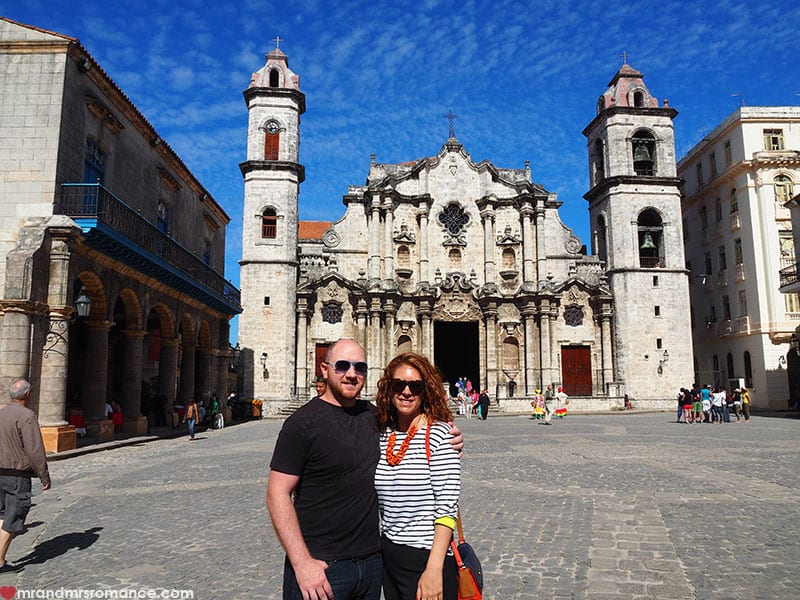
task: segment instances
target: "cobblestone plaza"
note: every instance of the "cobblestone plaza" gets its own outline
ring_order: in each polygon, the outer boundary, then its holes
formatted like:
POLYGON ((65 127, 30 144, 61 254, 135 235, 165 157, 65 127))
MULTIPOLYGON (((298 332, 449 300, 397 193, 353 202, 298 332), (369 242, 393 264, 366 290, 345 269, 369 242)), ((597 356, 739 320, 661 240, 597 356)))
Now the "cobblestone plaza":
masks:
MULTIPOLYGON (((571 415, 548 428, 522 415, 458 421, 468 440, 463 466, 462 506, 467 536, 484 562, 486 599, 600 598, 796 598, 800 588, 797 501, 800 478, 797 467, 800 421, 777 413, 756 415, 750 424, 694 425, 675 424, 674 413, 571 415)), ((283 553, 271 529, 264 499, 271 451, 282 420, 262 420, 204 433, 191 445, 184 437, 140 443, 50 462, 54 489, 35 495, 27 532, 13 542, 8 559, 23 566, 19 572, 0 575, 0 586, 16 586, 18 590, 158 588, 192 590, 196 599, 280 599, 283 553)))

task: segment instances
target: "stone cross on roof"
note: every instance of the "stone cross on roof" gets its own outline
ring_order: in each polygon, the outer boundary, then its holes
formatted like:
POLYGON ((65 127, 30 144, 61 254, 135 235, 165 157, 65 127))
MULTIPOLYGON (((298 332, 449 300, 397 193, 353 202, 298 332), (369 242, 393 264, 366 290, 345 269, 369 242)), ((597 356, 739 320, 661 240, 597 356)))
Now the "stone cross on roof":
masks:
POLYGON ((273 38, 273 40, 276 44, 276 49, 279 49, 279 45, 281 41, 285 41, 285 39, 283 39, 278 36, 275 37, 277 38, 273 38))
POLYGON ((448 119, 449 123, 449 138, 455 138, 454 129, 454 122, 453 124, 454 119, 459 118, 452 111, 450 108, 448 114, 443 116, 448 119))

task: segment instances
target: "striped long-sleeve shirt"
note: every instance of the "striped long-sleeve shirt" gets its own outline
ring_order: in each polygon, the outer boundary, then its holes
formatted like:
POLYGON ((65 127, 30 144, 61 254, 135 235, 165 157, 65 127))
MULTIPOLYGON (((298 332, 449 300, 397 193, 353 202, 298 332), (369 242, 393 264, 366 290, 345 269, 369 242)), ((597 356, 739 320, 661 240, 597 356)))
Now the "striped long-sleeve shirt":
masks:
MULTIPOLYGON (((378 496, 382 534, 393 542, 417 548, 430 549, 433 543, 434 522, 441 517, 456 518, 460 489, 460 459, 450 443, 451 437, 448 424, 433 423, 429 439, 431 455, 429 464, 426 456, 424 428, 419 430, 412 440, 407 452, 399 465, 392 467, 386 461, 386 451, 390 431, 383 432, 380 439, 381 453, 375 476, 375 486, 378 496)), ((399 449, 407 434, 398 431, 396 435, 395 452, 399 449)))

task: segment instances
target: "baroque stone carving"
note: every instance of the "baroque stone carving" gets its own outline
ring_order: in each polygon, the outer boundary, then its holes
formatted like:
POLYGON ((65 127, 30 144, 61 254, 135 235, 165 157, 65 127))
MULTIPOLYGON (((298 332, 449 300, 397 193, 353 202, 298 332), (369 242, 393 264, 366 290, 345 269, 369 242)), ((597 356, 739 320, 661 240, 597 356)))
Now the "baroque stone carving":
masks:
POLYGON ((342 304, 335 302, 328 302, 323 305, 321 312, 322 317, 324 322, 335 324, 342 322, 343 312, 342 304))
POLYGON ((325 246, 331 248, 339 246, 341 242, 340 236, 336 231, 332 229, 328 229, 323 235, 322 241, 325 246))

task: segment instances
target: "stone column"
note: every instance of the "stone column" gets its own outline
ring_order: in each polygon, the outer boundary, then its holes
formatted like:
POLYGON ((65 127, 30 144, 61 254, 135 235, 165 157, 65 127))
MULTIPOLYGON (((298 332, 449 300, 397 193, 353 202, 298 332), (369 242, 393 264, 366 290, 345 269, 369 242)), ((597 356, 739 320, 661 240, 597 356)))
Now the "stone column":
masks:
POLYGON ((384 223, 384 274, 383 276, 386 281, 394 281, 393 240, 393 208, 391 198, 387 198, 384 207, 385 212, 384 223))
POLYGON ((26 301, 13 301, 5 300, 0 305, 4 313, 0 338, 0 380, 3 384, 3 389, 7 389, 10 384, 19 379, 30 379, 31 325, 31 308, 26 301))
POLYGON ((307 345, 308 323, 308 300, 305 298, 298 298, 296 312, 297 324, 296 359, 295 357, 296 369, 295 379, 296 385, 296 394, 299 399, 307 399, 310 391, 310 383, 308 373, 307 345))
POLYGON ((397 308, 392 298, 386 298, 384 305, 385 335, 384 338, 384 359, 381 366, 385 366, 390 359, 394 357, 396 351, 395 328, 395 319, 397 308))
POLYGON ((380 244, 381 240, 380 221, 380 197, 376 194, 372 199, 368 221, 368 243, 369 247, 368 270, 368 277, 370 281, 380 280, 380 244))
POLYGON ((430 282, 429 261, 428 238, 428 218, 429 214, 427 206, 419 209, 419 217, 420 229, 418 238, 419 258, 420 269, 419 274, 419 282, 430 282))
POLYGON ((175 404, 177 398, 178 386, 178 355, 179 347, 178 338, 165 339, 161 337, 161 358, 158 365, 158 392, 164 399, 164 404, 161 408, 161 415, 156 415, 156 419, 163 419, 171 427, 176 426, 172 421, 172 408, 175 404))
POLYGON ((87 435, 95 437, 101 442, 110 440, 114 438, 113 422, 104 416, 107 395, 108 343, 108 332, 113 323, 109 321, 99 320, 85 322, 88 329, 87 335, 86 360, 82 402, 87 435))
POLYGON ((538 313, 539 335, 540 342, 539 353, 540 351, 539 359, 541 367, 541 384, 543 391, 549 385, 553 383, 551 372, 550 332, 549 323, 549 303, 543 301, 538 313))
POLYGON ((524 388, 526 397, 534 395, 536 384, 536 366, 535 362, 536 354, 534 345, 536 337, 535 334, 535 308, 532 303, 527 305, 522 309, 521 314, 523 320, 524 336, 524 363, 525 375, 524 388))
POLYGON ((357 303, 356 311, 357 331, 357 340, 363 348, 367 348, 367 325, 368 311, 366 301, 362 298, 360 298, 357 303))
POLYGON ((535 212, 535 222, 536 256, 535 280, 538 289, 538 282, 542 280, 547 276, 546 269, 545 229, 544 223, 545 215, 544 208, 538 207, 535 212))
POLYGON ((556 380, 563 383, 559 366, 560 362, 559 357, 560 348, 558 345, 558 341, 555 336, 555 324, 558 313, 558 305, 554 303, 550 305, 547 317, 547 324, 549 344, 550 365, 549 376, 552 382, 556 380))
POLYGON ((614 382, 613 361, 613 349, 611 333, 611 314, 605 311, 600 315, 601 327, 601 341, 603 380, 604 391, 608 394, 608 384, 614 382))
POLYGON ((421 349, 421 353, 431 360, 433 360, 433 349, 431 310, 430 304, 427 302, 422 302, 418 310, 418 313, 420 321, 421 349))
POLYGON ((383 366, 382 362, 383 352, 383 348, 381 330, 381 314, 382 310, 381 301, 377 296, 370 299, 369 313, 370 317, 370 322, 368 334, 369 342, 367 348, 367 360, 369 367, 369 375, 365 392, 370 395, 376 388, 377 382, 381 375, 383 366))
POLYGON ((532 223, 533 210, 527 202, 523 207, 520 212, 522 218, 523 240, 523 281, 527 283, 533 283, 535 280, 534 255, 534 241, 532 223))
POLYGON ((143 352, 143 342, 146 332, 141 330, 124 330, 124 358, 123 385, 121 403, 123 414, 122 430, 140 435, 147 432, 147 418, 141 414, 141 399, 143 352))
POLYGON ((207 401, 210 397, 212 390, 212 348, 198 348, 196 352, 197 362, 197 370, 195 379, 196 383, 196 388, 195 395, 197 400, 206 406, 207 401))
POLYGON ((69 280, 70 246, 76 231, 73 227, 55 227, 47 229, 50 237, 49 260, 49 270, 47 284, 47 300, 49 316, 48 324, 49 328, 41 358, 40 377, 38 384, 38 418, 47 450, 61 451, 76 448, 76 435, 74 429, 65 420, 67 394, 69 319, 73 312, 69 280))
POLYGON ((495 229, 494 210, 487 209, 481 213, 483 224, 484 250, 484 273, 485 283, 490 283, 495 281, 495 274, 496 270, 495 263, 495 229))
POLYGON ((485 321, 486 338, 485 352, 486 378, 484 383, 490 394, 497 395, 498 376, 497 335, 497 309, 495 303, 492 303, 483 310, 485 321))
POLYGON ((228 383, 229 379, 228 374, 233 358, 231 350, 227 347, 224 349, 216 349, 217 384, 215 389, 220 405, 221 409, 226 406, 226 399, 231 390, 228 389, 228 383))
POLYGON ((195 397, 196 350, 194 340, 191 340, 182 342, 182 353, 180 373, 180 387, 178 395, 178 403, 187 407, 190 400, 195 397))

